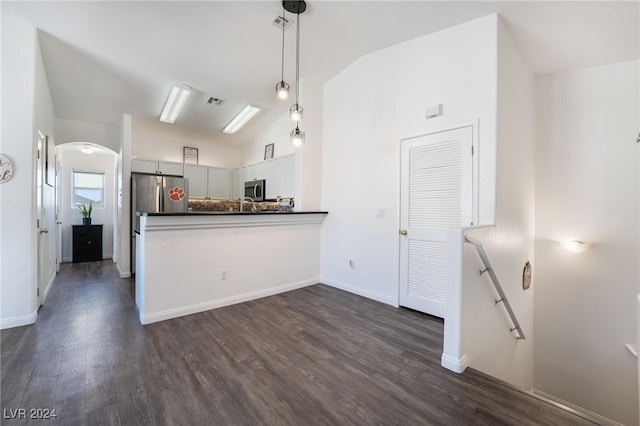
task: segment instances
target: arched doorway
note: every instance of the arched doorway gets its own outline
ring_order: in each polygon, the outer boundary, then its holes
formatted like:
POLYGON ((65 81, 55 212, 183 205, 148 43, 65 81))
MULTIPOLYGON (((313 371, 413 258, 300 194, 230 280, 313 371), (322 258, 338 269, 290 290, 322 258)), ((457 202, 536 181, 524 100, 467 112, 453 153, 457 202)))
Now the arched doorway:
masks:
POLYGON ((115 152, 104 146, 88 142, 69 142, 57 146, 56 150, 59 174, 56 204, 57 230, 56 234, 57 242, 58 262, 74 262, 73 226, 83 224, 83 217, 77 206, 91 204, 91 223, 102 227, 101 233, 102 245, 99 256, 103 259, 114 258, 117 254, 116 244, 117 226, 117 195, 118 157, 115 152))

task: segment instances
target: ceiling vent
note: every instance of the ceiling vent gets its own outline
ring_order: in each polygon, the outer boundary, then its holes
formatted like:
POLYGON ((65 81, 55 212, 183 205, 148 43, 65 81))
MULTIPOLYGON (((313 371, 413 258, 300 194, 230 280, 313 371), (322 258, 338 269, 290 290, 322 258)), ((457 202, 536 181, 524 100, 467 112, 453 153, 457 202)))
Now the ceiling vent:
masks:
POLYGON ((206 102, 213 105, 214 104, 218 106, 221 106, 225 101, 222 99, 214 97, 210 97, 206 102))
POLYGON ((276 16, 275 14, 271 20, 271 23, 281 30, 284 22, 284 27, 285 31, 291 24, 292 20, 286 18, 278 14, 276 16))

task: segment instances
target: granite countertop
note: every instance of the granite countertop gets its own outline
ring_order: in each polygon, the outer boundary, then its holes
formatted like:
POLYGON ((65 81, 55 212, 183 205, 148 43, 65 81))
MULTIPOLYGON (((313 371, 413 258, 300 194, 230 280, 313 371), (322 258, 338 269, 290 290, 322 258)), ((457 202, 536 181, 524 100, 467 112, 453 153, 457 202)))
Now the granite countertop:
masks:
POLYGON ((179 212, 137 212, 137 215, 142 216, 204 216, 208 215, 215 216, 235 216, 258 215, 289 215, 312 214, 329 214, 325 211, 287 211, 265 210, 256 212, 246 211, 241 212, 237 211, 201 211, 179 212))

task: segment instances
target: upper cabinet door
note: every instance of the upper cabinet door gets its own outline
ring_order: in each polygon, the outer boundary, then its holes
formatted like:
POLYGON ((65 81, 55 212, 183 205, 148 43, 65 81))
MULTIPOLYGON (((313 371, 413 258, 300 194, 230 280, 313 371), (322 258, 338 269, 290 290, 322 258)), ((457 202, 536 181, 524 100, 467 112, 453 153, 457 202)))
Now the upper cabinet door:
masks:
POLYGON ((184 164, 184 177, 189 179, 189 192, 188 197, 191 199, 203 199, 207 198, 207 166, 184 164))
POLYGON ((295 197, 296 181, 297 183, 296 174, 295 157, 294 154, 280 157, 281 165, 281 192, 281 196, 286 198, 295 197))
POLYGON ((212 167, 208 167, 208 197, 211 199, 230 199, 230 171, 226 169, 212 167))
POLYGON ((157 170, 157 166, 158 162, 155 160, 131 159, 131 172, 156 174, 157 170))
POLYGON ((282 195, 282 179, 281 162, 279 158, 271 160, 265 162, 266 197, 268 199, 275 199, 282 195))
POLYGON ((158 172, 161 174, 168 175, 183 176, 184 171, 183 167, 183 163, 179 163, 162 161, 158 161, 158 172))

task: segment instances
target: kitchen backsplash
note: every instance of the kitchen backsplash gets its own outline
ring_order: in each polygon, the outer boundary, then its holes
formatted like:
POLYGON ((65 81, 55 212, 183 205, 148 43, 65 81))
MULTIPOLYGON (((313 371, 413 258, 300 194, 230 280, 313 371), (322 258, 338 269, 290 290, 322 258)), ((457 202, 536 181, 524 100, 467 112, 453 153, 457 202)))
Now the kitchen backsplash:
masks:
MULTIPOLYGON (((190 211, 239 211, 239 200, 208 200, 190 199, 188 202, 188 207, 190 211)), ((280 202, 274 201, 256 202, 255 204, 258 211, 270 210, 272 211, 276 210, 291 211, 294 206, 294 198, 283 198, 280 202)), ((243 211, 250 211, 252 206, 250 201, 243 201, 243 211)))

